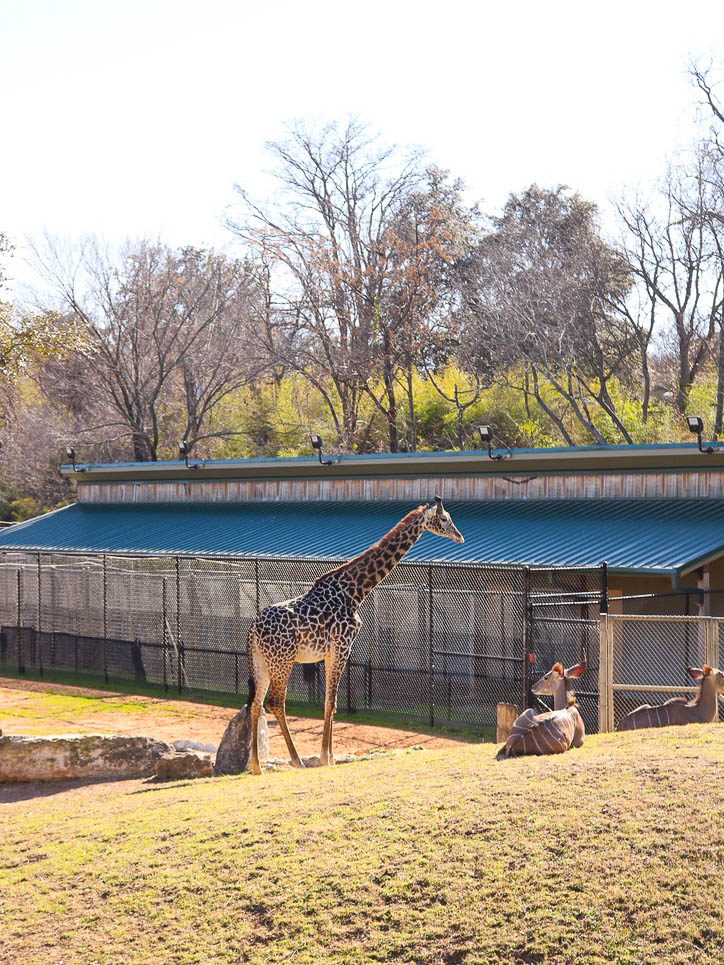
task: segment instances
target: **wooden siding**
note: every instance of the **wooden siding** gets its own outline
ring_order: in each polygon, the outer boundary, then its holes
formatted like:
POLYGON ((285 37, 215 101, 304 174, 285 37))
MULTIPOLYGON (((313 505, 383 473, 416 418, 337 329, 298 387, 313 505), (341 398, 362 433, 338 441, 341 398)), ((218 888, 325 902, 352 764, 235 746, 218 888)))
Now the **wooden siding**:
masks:
POLYGON ((428 502, 438 493, 448 500, 494 500, 604 498, 724 497, 724 471, 694 472, 677 471, 640 473, 566 474, 525 477, 508 476, 452 477, 434 476, 406 479, 338 479, 245 481, 241 480, 116 483, 78 483, 79 502, 111 503, 162 502, 325 501, 359 501, 388 500, 428 502))

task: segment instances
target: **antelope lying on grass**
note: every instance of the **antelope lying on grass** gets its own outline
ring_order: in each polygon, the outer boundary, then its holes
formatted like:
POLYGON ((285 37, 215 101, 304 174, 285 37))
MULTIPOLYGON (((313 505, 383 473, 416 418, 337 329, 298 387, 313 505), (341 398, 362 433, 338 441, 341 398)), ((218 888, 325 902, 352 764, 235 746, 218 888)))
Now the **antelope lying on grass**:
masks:
POLYGON ((555 710, 538 714, 532 707, 523 712, 514 722, 507 740, 497 755, 497 759, 526 754, 540 755, 565 752, 572 746, 579 747, 583 744, 585 732, 584 722, 577 708, 575 696, 569 692, 571 677, 579 676, 585 668, 585 663, 564 672, 562 664, 558 663, 531 688, 535 694, 553 694, 555 710), (564 703, 559 709, 558 703, 564 703))
POLYGON ((686 697, 675 697, 658 706, 643 705, 633 710, 619 721, 617 730, 624 730, 685 724, 690 723, 710 723, 716 721, 718 712, 717 695, 724 692, 724 673, 707 665, 702 668, 688 667, 687 671, 693 678, 700 681, 698 692, 694 698, 687 702, 686 697))

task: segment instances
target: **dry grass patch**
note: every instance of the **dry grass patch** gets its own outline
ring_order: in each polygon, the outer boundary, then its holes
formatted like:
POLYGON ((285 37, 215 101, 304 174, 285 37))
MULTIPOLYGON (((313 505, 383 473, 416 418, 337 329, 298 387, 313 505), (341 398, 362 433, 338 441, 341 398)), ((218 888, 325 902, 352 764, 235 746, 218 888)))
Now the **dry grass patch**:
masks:
POLYGON ((455 963, 715 963, 722 957, 724 727, 713 725, 590 737, 583 749, 553 758, 494 761, 491 744, 381 758, 339 768, 158 785, 135 782, 74 789, 5 806, 0 831, 0 907, 5 933, 0 960, 15 963, 349 963, 366 962, 455 963))

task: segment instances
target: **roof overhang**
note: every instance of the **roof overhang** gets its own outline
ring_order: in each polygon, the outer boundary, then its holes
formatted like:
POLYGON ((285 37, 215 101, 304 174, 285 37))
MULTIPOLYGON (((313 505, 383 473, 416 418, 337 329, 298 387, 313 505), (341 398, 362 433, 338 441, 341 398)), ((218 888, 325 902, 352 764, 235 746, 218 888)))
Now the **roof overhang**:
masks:
POLYGON ((708 454, 700 453, 694 443, 642 446, 610 446, 537 449, 495 450, 497 454, 511 457, 500 461, 490 460, 487 451, 433 452, 331 456, 333 463, 325 466, 313 457, 207 460, 189 459, 190 469, 181 461, 133 463, 88 464, 64 465, 59 469, 63 475, 79 483, 98 482, 132 482, 178 480, 186 482, 237 479, 256 480, 362 478, 440 476, 526 476, 558 473, 696 471, 724 470, 724 450, 708 454))

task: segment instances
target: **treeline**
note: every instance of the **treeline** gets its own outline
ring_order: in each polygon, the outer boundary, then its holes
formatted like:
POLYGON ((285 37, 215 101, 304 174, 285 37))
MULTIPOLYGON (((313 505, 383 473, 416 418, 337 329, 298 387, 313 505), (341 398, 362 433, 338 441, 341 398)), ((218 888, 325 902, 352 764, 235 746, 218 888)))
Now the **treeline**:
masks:
POLYGON ((676 161, 646 196, 621 196, 604 235, 596 207, 568 188, 532 187, 511 197, 498 215, 485 214, 466 200, 462 184, 419 153, 384 148, 358 122, 314 131, 298 126, 284 142, 269 145, 279 189, 270 203, 251 198, 241 187, 228 225, 231 255, 140 240, 111 251, 94 238, 67 245, 47 238, 34 249, 42 293, 36 313, 24 316, 2 303, 0 355, 4 409, 2 468, 6 518, 22 518, 70 497, 57 471, 65 446, 74 446, 81 461, 176 459, 181 438, 195 457, 308 454, 310 431, 322 434, 327 451, 356 452, 478 447, 477 424, 493 423, 499 445, 522 446, 655 442, 684 438, 683 415, 690 410, 703 415, 712 434, 721 432, 724 376, 724 150, 718 138, 724 119, 707 71, 692 67, 692 78, 708 119, 705 137, 676 161))

